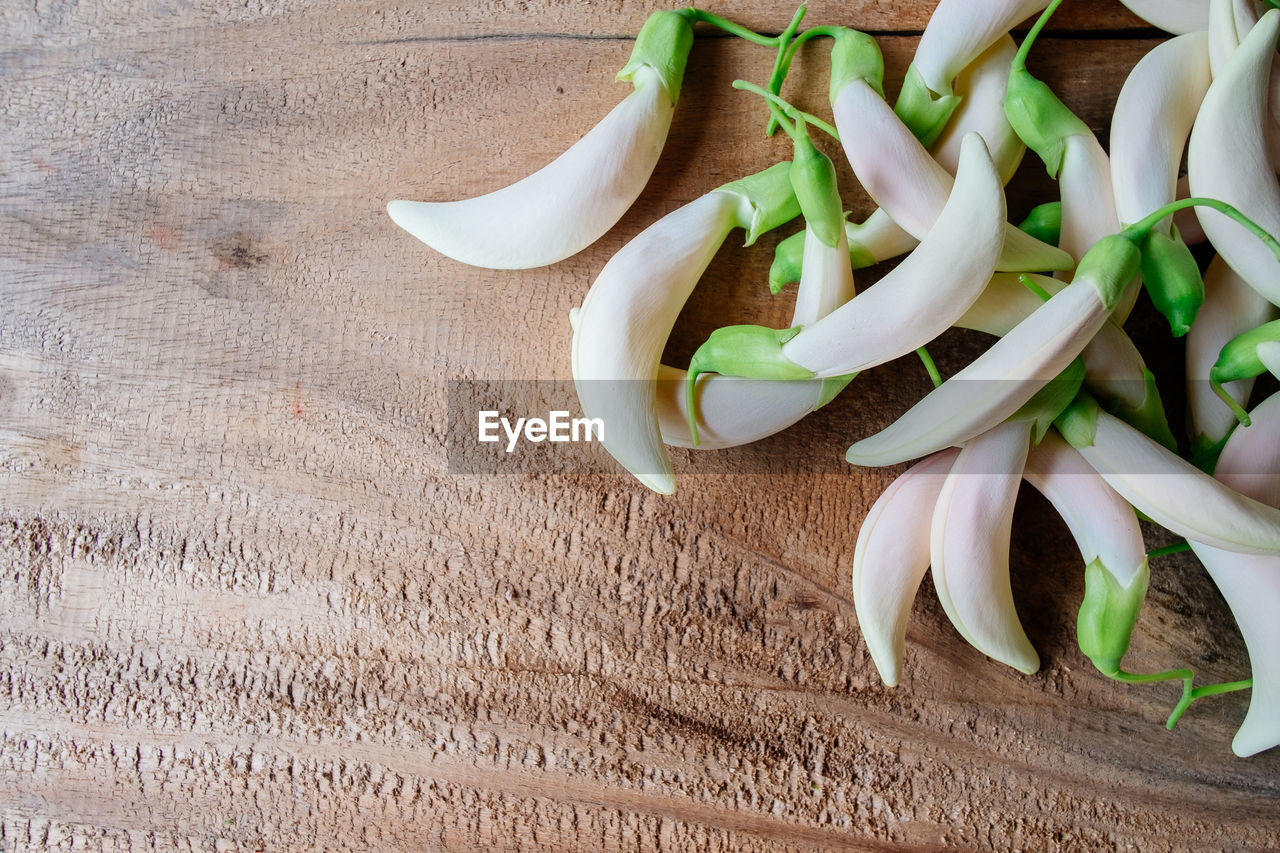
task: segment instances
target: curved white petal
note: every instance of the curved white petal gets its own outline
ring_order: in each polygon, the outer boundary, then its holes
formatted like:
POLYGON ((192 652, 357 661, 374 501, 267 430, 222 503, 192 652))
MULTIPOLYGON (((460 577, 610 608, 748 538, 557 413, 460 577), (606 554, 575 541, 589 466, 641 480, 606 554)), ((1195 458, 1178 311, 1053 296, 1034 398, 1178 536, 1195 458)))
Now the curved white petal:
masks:
POLYGON ((634 202, 646 184, 663 148, 673 112, 673 102, 655 71, 643 66, 634 75, 635 90, 580 140, 551 163, 515 184, 485 195, 461 201, 433 203, 398 200, 389 203, 386 210, 396 224, 444 255, 467 264, 496 269, 524 269, 554 263, 581 251, 609 230, 634 202))
POLYGON ((1029 17, 1043 10, 1048 4, 1048 0, 940 0, 922 34, 912 62, 931 91, 938 94, 951 93, 951 84, 956 75, 998 39, 1029 17))
MULTIPOLYGON (((714 450, 743 445, 768 437, 793 425, 825 402, 825 380, 793 381, 759 380, 713 374, 700 376, 695 390, 699 437, 698 450, 714 450)), ((658 421, 662 441, 669 445, 690 448, 694 447, 689 427, 685 384, 686 370, 661 365, 656 395, 658 421)))
POLYGON ((831 105, 843 148, 854 173, 869 195, 900 226, 917 239, 923 239, 933 225, 949 196, 953 179, 946 169, 936 162, 884 100, 865 80, 857 79, 844 86, 831 105))
POLYGON ((820 377, 840 375, 868 368, 913 351, 942 333, 978 298, 992 274, 1002 244, 1005 213, 1003 188, 981 137, 972 133, 966 140, 961 166, 950 199, 921 245, 874 286, 805 329, 783 346, 783 355, 820 377))
POLYGON ((967 442, 949 471, 936 504, 931 525, 932 576, 940 600, 951 622, 970 644, 986 655, 1028 674, 1039 668, 1039 658, 1021 625, 1014 606, 1009 573, 1009 547, 1013 512, 1030 439, 1027 424, 1003 424, 967 442))
POLYGON ((1124 587, 1128 588, 1146 567, 1147 557, 1139 522, 1133 508, 1095 472, 1075 449, 1054 432, 1048 432, 1040 444, 1030 449, 1023 477, 1047 498, 1064 520, 1079 548, 1086 566, 1097 560, 1124 587))
POLYGON ((1086 135, 1075 134, 1067 138, 1059 181, 1062 209, 1062 222, 1059 246, 1078 260, 1099 240, 1120 230, 1120 222, 1116 213, 1115 194, 1111 178, 1110 160, 1097 139, 1091 133, 1086 135))
MULTIPOLYGON (((1271 119, 1267 107, 1267 92, 1277 36, 1280 31, 1280 10, 1272 10, 1262 17, 1211 84, 1193 127, 1188 148, 1188 170, 1192 195, 1216 198, 1233 205, 1271 234, 1280 233, 1280 184, 1269 162, 1264 133, 1271 119)), ((1280 304, 1280 262, 1252 233, 1217 211, 1201 208, 1196 212, 1212 244, 1239 275, 1273 303, 1280 304)))
MULTIPOLYGON (((939 217, 951 193, 955 178, 931 156, 879 94, 860 78, 846 84, 831 105, 847 159, 865 190, 895 224, 917 240, 923 240, 939 217)), ((1003 270, 1028 270, 1061 269, 1071 264, 1065 255, 1005 222, 1003 226, 1004 240, 998 267, 1003 270)))
POLYGON ((1098 411, 1093 444, 1078 450, 1091 466, 1126 500, 1157 523, 1184 537, 1242 553, 1280 553, 1280 511, 1244 496, 1204 473, 1159 444, 1108 413, 1098 411))
POLYGON ((860 630, 883 682, 890 687, 898 685, 904 655, 906 629, 913 602, 930 562, 930 532, 932 515, 947 474, 959 451, 949 450, 924 460, 898 477, 876 500, 859 529, 852 570, 853 597, 860 630))
POLYGON ((853 223, 845 226, 851 247, 862 250, 876 263, 902 255, 914 249, 919 243, 917 239, 895 222, 883 208, 877 208, 861 223, 853 223))
MULTIPOLYGON (((1192 432, 1202 443, 1211 445, 1226 437, 1237 423, 1235 415, 1212 390, 1209 381, 1209 373, 1225 344, 1238 335, 1274 319, 1277 312, 1275 307, 1250 287, 1219 256, 1212 260, 1204 276, 1205 299, 1186 338, 1186 370, 1188 410, 1192 432)), ((1253 379, 1225 383, 1224 387, 1238 403, 1244 404, 1253 386, 1253 379)))
POLYGON ((1248 711, 1232 742, 1233 751, 1237 756, 1247 757, 1280 745, 1280 653, 1280 619, 1275 618, 1280 611, 1280 557, 1273 555, 1246 555, 1188 540, 1192 548, 1218 587, 1231 610, 1246 644, 1253 680, 1248 711))
POLYGON ((850 463, 866 466, 883 466, 913 459, 965 441, 1002 423, 1066 368, 1107 319, 1106 307, 1092 283, 1077 276, 1077 280, 1047 301, 970 364, 943 383, 885 429, 852 445, 845 455, 850 463))
POLYGON ((1208 25, 1208 4, 1203 0, 1121 0, 1133 13, 1154 26, 1174 34, 1184 34, 1206 29, 1208 25))
POLYGON ((1208 0, 1207 46, 1212 76, 1216 77, 1221 73, 1228 59, 1238 46, 1243 36, 1256 20, 1256 15, 1252 23, 1243 29, 1238 29, 1238 23, 1234 8, 1236 0, 1208 0))
MULTIPOLYGON (((1280 556, 1243 555, 1193 541, 1189 543, 1223 594, 1239 626, 1249 654, 1253 680, 1248 712, 1231 745, 1235 754, 1247 757, 1280 744, 1280 636, 1280 556)), ((1240 492, 1275 507, 1280 504, 1280 395, 1273 395, 1253 410, 1253 426, 1235 431, 1224 447, 1215 477, 1240 492)))
POLYGON ((803 257, 801 278, 797 290, 791 326, 808 326, 854 298, 855 288, 846 233, 843 228, 839 229, 836 247, 828 247, 806 226, 807 235, 803 257))
MULTIPOLYGON (((699 449, 716 449, 744 444, 764 438, 790 426, 827 401, 827 385, 821 380, 802 382, 781 382, 745 379, 708 374, 699 379, 695 393, 699 422, 699 449)), ((855 289, 846 236, 842 229, 836 247, 828 247, 810 233, 806 239, 803 266, 791 326, 804 325, 814 322, 854 297, 855 289)), ((664 443, 686 447, 694 446, 688 423, 687 399, 683 382, 687 372, 663 365, 660 381, 656 393, 659 428, 664 443)))
POLYGON ((573 374, 583 412, 589 418, 604 419, 603 446, 647 487, 664 494, 674 492, 674 477, 659 435, 655 396, 660 355, 681 308, 728 233, 735 226, 741 198, 731 193, 713 191, 667 215, 624 246, 604 267, 587 294, 580 309, 572 347, 573 374))
POLYGON ((953 89, 962 100, 930 151, 935 160, 954 176, 958 168, 962 140, 968 132, 978 132, 986 143, 1003 183, 1007 183, 1017 168, 1025 151, 1025 146, 1009 124, 1004 107, 1011 65, 1018 46, 1006 33, 959 73, 953 89))
POLYGON ((1182 154, 1199 106, 1210 83, 1207 33, 1195 32, 1163 42, 1145 55, 1129 74, 1117 99, 1111 127, 1110 156, 1116 210, 1120 223, 1132 224, 1175 199, 1182 154))
POLYGON ((1214 474, 1216 479, 1240 493, 1273 507, 1280 507, 1280 393, 1272 395, 1252 410, 1250 427, 1240 427, 1233 433, 1220 454, 1214 474))

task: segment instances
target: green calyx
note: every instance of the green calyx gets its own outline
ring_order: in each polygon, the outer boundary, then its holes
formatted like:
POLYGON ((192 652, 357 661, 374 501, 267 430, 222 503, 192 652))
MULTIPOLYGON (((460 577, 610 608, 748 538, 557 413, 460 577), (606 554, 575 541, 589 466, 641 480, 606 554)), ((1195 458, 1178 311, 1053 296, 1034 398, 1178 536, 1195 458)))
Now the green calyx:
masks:
POLYGON ((1262 325, 1241 334, 1230 340, 1222 349, 1216 362, 1211 371, 1211 376, 1221 382, 1255 378, 1268 370, 1257 354, 1259 345, 1266 342, 1280 341, 1280 319, 1262 325))
POLYGON ((830 57, 831 68, 829 91, 829 98, 833 103, 846 85, 856 80, 863 80, 883 98, 883 83, 884 63, 880 48, 872 37, 859 31, 841 27, 830 30, 834 41, 830 57))
POLYGON ((855 372, 839 376, 823 378, 818 403, 814 406, 815 410, 822 408, 829 403, 851 382, 857 377, 859 372, 855 372))
POLYGON ((1169 424, 1154 375, 1144 365, 1142 369, 1145 391, 1142 403, 1137 406, 1128 405, 1118 400, 1108 401, 1105 407, 1109 413, 1124 421, 1168 449, 1177 452, 1177 442, 1169 424))
POLYGON ((1123 232, 1102 238, 1087 251, 1078 264, 1073 282, 1089 280, 1096 289, 1107 311, 1112 311, 1120 301, 1125 289, 1139 272, 1141 253, 1134 238, 1123 232))
POLYGON ((763 171, 723 185, 715 191, 737 195, 741 201, 736 223, 747 231, 746 247, 754 244, 760 235, 793 219, 800 213, 800 206, 792 186, 790 175, 791 162, 783 161, 763 171))
POLYGON ((930 90, 923 77, 913 63, 908 70, 893 110, 925 148, 932 146, 941 134, 962 99, 951 92, 937 93, 930 90))
POLYGON ((813 379, 813 372, 790 361, 782 352, 782 346, 800 333, 801 327, 780 330, 754 325, 727 326, 715 330, 692 356, 686 378, 686 398, 691 436, 694 445, 698 445, 696 397, 695 392, 697 379, 701 374, 712 372, 725 375, 759 379, 780 380, 813 379))
MULTIPOLYGON (((769 272, 769 285, 771 293, 777 294, 788 285, 799 281, 802 271, 806 231, 802 230, 779 242, 769 272)), ((853 269, 863 269, 877 263, 875 256, 859 243, 861 225, 844 221, 843 225, 849 246, 850 262, 853 269)))
POLYGON ((1217 465, 1218 460, 1233 430, 1215 442, 1205 435, 1197 434, 1191 438, 1189 461, 1198 468, 1208 474, 1212 475, 1217 465))
POLYGON ((1045 83, 1034 77, 1026 68, 1026 60, 1031 47, 1062 0, 1054 0, 1043 12, 1027 35, 1012 62, 1004 106, 1006 117, 1019 138, 1042 159, 1051 178, 1057 179, 1065 156, 1066 141, 1070 136, 1091 134, 1088 126, 1070 111, 1045 83))
POLYGON ((1169 323, 1173 337, 1182 337, 1188 332, 1205 297, 1204 283, 1197 262, 1174 226, 1170 235, 1157 228, 1150 230, 1140 244, 1141 256, 1140 271, 1153 304, 1169 323))
POLYGON ((1066 406, 1053 423, 1065 440, 1074 447, 1079 448, 1089 447, 1093 444, 1096 432, 1096 422, 1100 408, 1095 400, 1085 392, 1080 392, 1072 402, 1066 406))
POLYGON ((1145 562, 1128 587, 1122 586, 1116 577, 1097 559, 1085 568, 1085 593, 1077 616, 1077 641, 1081 650, 1101 673, 1113 678, 1122 672, 1120 664, 1129 647, 1133 631, 1148 588, 1149 568, 1145 562))
POLYGON ((1030 422, 1033 442, 1039 444, 1050 427, 1055 421, 1075 400, 1082 386, 1085 376, 1085 367, 1083 361, 1077 357, 1056 377, 1039 390, 1033 397, 1008 419, 1011 422, 1030 422))
POLYGON ((1057 246, 1060 240, 1062 209, 1061 202, 1056 201, 1044 203, 1033 208, 1025 219, 1017 226, 1020 230, 1049 245, 1057 246))
POLYGON ((674 105, 678 100, 683 77, 689 53, 693 43, 693 24, 696 19, 695 10, 688 9, 680 11, 658 11, 649 16, 638 35, 631 55, 627 63, 617 75, 617 79, 630 82, 641 67, 649 67, 657 72, 674 105))
POLYGON ((1223 347, 1216 362, 1210 370, 1209 378, 1212 389, 1235 414, 1240 424, 1247 427, 1251 424, 1250 416, 1223 387, 1225 382, 1255 378, 1268 370, 1258 354, 1259 345, 1280 340, 1280 319, 1262 325, 1236 336, 1223 347))
MULTIPOLYGON (((845 223, 841 200, 836 184, 836 173, 834 165, 828 156, 817 149, 803 130, 794 140, 794 159, 790 174, 791 183, 808 228, 825 245, 833 248, 837 246, 845 223)), ((802 121, 797 129, 805 127, 802 121)))

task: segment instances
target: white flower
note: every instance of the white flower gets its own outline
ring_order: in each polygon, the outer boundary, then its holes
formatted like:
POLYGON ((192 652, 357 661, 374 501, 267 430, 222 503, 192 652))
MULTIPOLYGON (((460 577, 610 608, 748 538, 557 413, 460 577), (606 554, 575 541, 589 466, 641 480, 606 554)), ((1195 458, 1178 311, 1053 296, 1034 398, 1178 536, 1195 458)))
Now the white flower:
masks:
POLYGON ((581 251, 609 230, 634 202, 646 184, 659 157, 667 135, 693 33, 689 16, 679 12, 658 12, 651 16, 638 36, 631 59, 618 78, 632 81, 635 90, 580 140, 547 166, 518 182, 482 196, 454 202, 391 201, 386 209, 399 226, 437 251, 463 263, 495 269, 525 269, 554 263, 581 251))
MULTIPOLYGON (((1280 555, 1244 555, 1189 539, 1189 543, 1218 586, 1232 611, 1247 646, 1253 681, 1248 712, 1232 743, 1233 752, 1243 757, 1280 745, 1280 644, 1280 562, 1280 555)), ((1252 426, 1235 431, 1224 447, 1215 476, 1230 487, 1272 506, 1280 506, 1280 395, 1274 395, 1252 411, 1252 426)))
POLYGON ((897 478, 876 500, 859 529, 852 570, 852 585, 855 608, 861 632, 884 683, 892 687, 899 682, 904 654, 906 628, 913 602, 930 561, 930 532, 934 507, 958 451, 947 450, 922 461, 897 478))
MULTIPOLYGON (((1122 224, 1133 224, 1177 198, 1177 182, 1183 151, 1198 109, 1211 80, 1208 57, 1208 38, 1205 32, 1195 32, 1162 42, 1144 56, 1130 72, 1117 99, 1111 126, 1110 159, 1116 211, 1122 224)), ((1167 221, 1161 225, 1166 235, 1169 231, 1167 221)))
POLYGON ((1030 429, 1026 423, 1004 423, 970 440, 962 448, 941 489, 931 523, 931 553, 932 575, 939 599, 954 626, 977 650, 1026 674, 1039 668, 1039 658, 1020 623, 1014 606, 1009 574, 1009 546, 1013 512, 1029 445, 1030 429))
MULTIPOLYGON (((1271 234, 1280 233, 1280 185, 1269 161, 1265 136, 1272 120, 1268 112, 1268 89, 1277 36, 1280 32, 1280 10, 1273 10, 1264 15, 1232 55, 1209 88, 1195 122, 1188 147, 1188 170, 1192 195, 1218 199, 1232 205, 1271 234)), ((1280 263, 1267 247, 1243 227, 1215 210, 1200 208, 1196 212, 1211 243, 1238 274, 1270 301, 1280 305, 1280 263)))
POLYGON ((604 419, 603 445, 624 467, 654 491, 666 494, 675 491, 674 477, 659 432, 655 395, 661 354, 677 316, 700 277, 731 230, 736 227, 748 229, 748 245, 762 232, 794 217, 799 211, 789 180, 790 163, 781 163, 756 175, 722 186, 660 219, 622 248, 602 269, 577 312, 572 349, 573 374, 583 412, 587 417, 604 419))

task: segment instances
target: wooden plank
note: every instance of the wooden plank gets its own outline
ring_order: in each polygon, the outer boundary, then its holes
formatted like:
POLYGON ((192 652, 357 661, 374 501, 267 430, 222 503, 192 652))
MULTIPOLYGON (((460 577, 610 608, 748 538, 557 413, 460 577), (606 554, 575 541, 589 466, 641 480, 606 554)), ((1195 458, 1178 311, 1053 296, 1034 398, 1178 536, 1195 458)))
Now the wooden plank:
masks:
MULTIPOLYGON (((528 10, 363 3, 229 9, 199 2, 177 11, 153 4, 38 6, 5 12, 0 197, 5 311, 0 316, 0 660, 7 701, 0 715, 0 828, 5 848, 741 849, 746 850, 1001 848, 1263 848, 1273 845, 1278 757, 1234 760, 1227 747, 1247 701, 1241 694, 1198 705, 1173 735, 1161 728, 1174 688, 1122 688, 1095 674, 1074 648, 1071 628, 1081 588, 1078 558, 1061 523, 1031 494, 1021 501, 1014 540, 1016 598, 1046 667, 1024 678, 965 647, 927 591, 915 611, 902 687, 882 688, 857 631, 846 577, 858 523, 893 472, 801 468, 787 477, 689 475, 664 499, 617 475, 457 477, 447 470, 446 381, 569 377, 567 313, 611 254, 658 215, 786 154, 785 142, 763 138, 760 103, 727 87, 735 76, 764 79, 768 52, 724 38, 699 39, 667 152, 642 200, 600 243, 557 267, 518 273, 476 271, 442 259, 397 231, 381 210, 389 197, 445 198, 495 188, 540 166, 584 132, 626 89, 611 81, 648 6, 545 4, 528 10)), ((1193 560, 1175 557, 1159 564, 1129 664, 1141 671, 1193 660, 1206 680, 1241 677, 1247 662, 1227 610, 1193 560)), ((831 458, 926 387, 917 366, 867 374, 852 394, 780 440, 727 455, 748 467, 795 448, 831 458)), ((790 306, 763 289, 772 236, 757 251, 720 254, 670 345, 676 359, 725 319, 781 322, 790 306)), ((1124 38, 1048 40, 1037 68, 1099 129, 1125 72, 1154 41, 1124 38)), ((851 8, 885 32, 918 30, 928 3, 851 8)), ((798 102, 821 107, 825 80, 818 49, 804 55, 787 90, 798 102)), ((714 7, 766 29, 788 15, 781 6, 714 7)), ((882 37, 893 86, 911 56, 913 37, 882 37)), ((953 366, 981 342, 953 335, 943 364, 953 366)), ((1012 204, 1029 206, 1036 169, 1029 163, 1012 204)), ((848 206, 864 214, 870 205, 843 170, 848 206)), ((705 464, 680 451, 678 471, 705 464)))

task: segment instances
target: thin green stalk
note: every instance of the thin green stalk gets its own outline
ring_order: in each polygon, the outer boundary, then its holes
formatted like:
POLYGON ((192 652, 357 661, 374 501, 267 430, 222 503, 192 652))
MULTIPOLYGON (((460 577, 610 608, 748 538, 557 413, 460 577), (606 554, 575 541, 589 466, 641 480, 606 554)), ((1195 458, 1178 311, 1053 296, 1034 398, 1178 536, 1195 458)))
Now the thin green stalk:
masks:
POLYGON ((1063 0, 1053 0, 1037 20, 1030 30, 1020 46, 1011 66, 1014 71, 1020 71, 1025 70, 1026 60, 1031 47, 1049 20, 1063 0))
POLYGON ((710 12, 700 9, 694 8, 689 10, 689 16, 692 22, 702 22, 718 28, 724 31, 758 45, 769 47, 774 47, 785 44, 781 36, 775 37, 764 36, 748 29, 734 22, 710 12))
POLYGON ((925 368, 934 387, 937 388, 941 386, 943 382, 939 371, 932 357, 925 347, 921 346, 915 351, 925 368))
MULTIPOLYGON (((838 141, 840 138, 837 129, 823 120, 809 113, 798 109, 779 96, 758 85, 745 80, 735 80, 732 84, 734 88, 751 92, 759 95, 767 99, 771 105, 779 108, 787 115, 796 120, 801 120, 820 129, 838 141)), ((795 139, 795 131, 788 131, 788 135, 795 139)))
MULTIPOLYGON (((803 1, 797 8, 790 22, 777 39, 777 53, 775 57, 775 62, 767 89, 774 94, 779 94, 790 63, 784 64, 788 46, 807 11, 807 4, 803 1)), ((771 137, 779 125, 772 116, 767 126, 766 135, 771 137)))
POLYGON ((1151 559, 1189 551, 1191 550, 1191 546, 1185 541, 1147 551, 1147 558, 1151 559))

